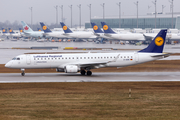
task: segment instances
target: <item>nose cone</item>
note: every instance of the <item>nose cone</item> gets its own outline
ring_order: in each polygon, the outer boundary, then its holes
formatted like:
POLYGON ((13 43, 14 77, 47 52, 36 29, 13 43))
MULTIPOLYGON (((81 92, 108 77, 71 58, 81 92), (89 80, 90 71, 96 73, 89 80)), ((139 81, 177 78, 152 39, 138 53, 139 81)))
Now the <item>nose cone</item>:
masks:
POLYGON ((12 64, 13 63, 9 62, 5 64, 5 67, 10 68, 12 64))

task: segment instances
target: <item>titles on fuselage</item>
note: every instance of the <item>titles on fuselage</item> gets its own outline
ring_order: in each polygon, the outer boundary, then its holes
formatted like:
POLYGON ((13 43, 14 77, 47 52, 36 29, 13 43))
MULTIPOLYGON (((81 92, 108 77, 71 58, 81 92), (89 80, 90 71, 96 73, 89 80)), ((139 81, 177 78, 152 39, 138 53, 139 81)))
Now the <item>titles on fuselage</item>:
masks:
POLYGON ((47 57, 52 58, 62 57, 62 55, 46 55, 42 56, 38 55, 36 56, 32 56, 35 58, 39 58, 37 57, 42 58, 49 58, 47 57))

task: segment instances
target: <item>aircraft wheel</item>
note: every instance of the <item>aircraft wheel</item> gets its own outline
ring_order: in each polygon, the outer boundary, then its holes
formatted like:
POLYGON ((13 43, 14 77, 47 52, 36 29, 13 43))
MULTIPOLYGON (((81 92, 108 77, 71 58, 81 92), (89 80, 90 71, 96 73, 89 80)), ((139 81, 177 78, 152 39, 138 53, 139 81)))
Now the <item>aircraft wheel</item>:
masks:
POLYGON ((23 76, 26 74, 23 72, 20 74, 23 76))
POLYGON ((86 71, 85 70, 81 70, 81 75, 85 75, 86 71))
POLYGON ((87 75, 90 76, 92 75, 92 72, 91 71, 87 71, 87 75))

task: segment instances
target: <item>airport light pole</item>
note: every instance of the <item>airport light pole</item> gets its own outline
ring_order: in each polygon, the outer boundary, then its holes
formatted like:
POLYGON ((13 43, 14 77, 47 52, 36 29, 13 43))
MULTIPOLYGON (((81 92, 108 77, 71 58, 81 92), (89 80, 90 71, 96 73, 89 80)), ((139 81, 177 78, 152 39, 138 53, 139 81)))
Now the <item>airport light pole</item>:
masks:
POLYGON ((119 7, 119 28, 121 28, 121 2, 117 3, 117 4, 119 7))
POLYGON ((71 10, 71 29, 72 27, 72 5, 69 6, 71 10))
POLYGON ((33 7, 28 8, 31 10, 31 28, 33 28, 32 25, 33 20, 32 22, 32 16, 33 12, 32 14, 33 7))
POLYGON ((102 8, 103 6, 103 21, 104 23, 104 19, 105 11, 104 10, 105 4, 106 3, 101 4, 102 8))
POLYGON ((137 29, 138 27, 138 1, 135 3, 134 3, 137 7, 137 29))
POLYGON ((54 6, 54 7, 56 10, 56 25, 58 25, 58 5, 54 6))
POLYGON ((156 8, 156 4, 157 0, 155 0, 155 2, 152 1, 152 2, 155 6, 155 29, 156 27, 156 13, 157 15, 156 8))
POLYGON ((86 5, 89 7, 90 13, 90 29, 91 27, 91 4, 88 4, 90 5, 86 5))
POLYGON ((171 3, 172 15, 172 30, 173 28, 173 0, 169 0, 170 4, 171 3))
POLYGON ((163 15, 163 11, 166 6, 162 5, 162 13, 163 15))
POLYGON ((79 23, 80 21, 79 25, 81 29, 81 4, 77 5, 77 6, 79 9, 79 23))
POLYGON ((60 6, 61 10, 61 18, 62 20, 61 21, 63 22, 63 5, 60 6))

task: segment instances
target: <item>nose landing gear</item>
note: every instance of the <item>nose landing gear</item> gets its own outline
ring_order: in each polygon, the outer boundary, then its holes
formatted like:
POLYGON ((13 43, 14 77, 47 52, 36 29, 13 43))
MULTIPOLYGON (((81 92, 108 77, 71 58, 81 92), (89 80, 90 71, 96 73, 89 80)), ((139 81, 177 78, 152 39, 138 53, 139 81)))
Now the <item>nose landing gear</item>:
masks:
POLYGON ((25 71, 24 73, 25 69, 21 69, 22 73, 21 74, 23 77, 25 75, 25 71))

